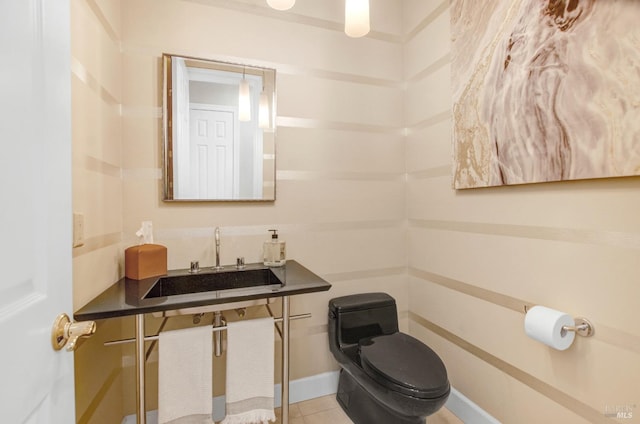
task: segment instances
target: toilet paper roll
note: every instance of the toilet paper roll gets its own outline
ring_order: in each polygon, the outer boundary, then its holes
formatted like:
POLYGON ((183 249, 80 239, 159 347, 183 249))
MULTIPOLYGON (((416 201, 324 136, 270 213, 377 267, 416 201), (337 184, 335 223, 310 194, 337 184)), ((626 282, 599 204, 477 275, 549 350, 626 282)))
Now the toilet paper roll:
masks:
POLYGON ((526 335, 557 350, 565 350, 570 347, 575 337, 575 332, 561 330, 563 326, 575 326, 573 318, 568 314, 542 306, 534 306, 526 313, 524 326, 526 335))

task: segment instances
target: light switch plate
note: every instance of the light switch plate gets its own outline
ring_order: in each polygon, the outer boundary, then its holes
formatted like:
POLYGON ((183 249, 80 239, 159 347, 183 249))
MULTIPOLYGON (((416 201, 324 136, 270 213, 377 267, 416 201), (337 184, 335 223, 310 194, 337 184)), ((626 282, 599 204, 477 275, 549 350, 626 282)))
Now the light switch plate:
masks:
POLYGON ((84 245, 84 215, 81 213, 73 213, 73 247, 79 247, 84 245))

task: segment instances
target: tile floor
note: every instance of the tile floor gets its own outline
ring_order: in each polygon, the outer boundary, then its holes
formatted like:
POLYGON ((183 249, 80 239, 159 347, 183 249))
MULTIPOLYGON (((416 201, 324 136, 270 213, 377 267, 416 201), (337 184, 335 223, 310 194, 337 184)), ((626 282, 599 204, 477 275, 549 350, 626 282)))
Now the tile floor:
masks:
MULTIPOLYGON (((289 416, 289 424, 352 424, 352 422, 342 410, 335 398, 335 395, 330 395, 301 402, 290 405, 289 416)), ((455 415, 443 407, 441 410, 428 418, 427 424, 464 424, 455 415)), ((276 423, 280 424, 280 412, 279 408, 276 412, 277 419, 276 423)), ((381 424, 393 424, 391 423, 378 423, 381 424)))

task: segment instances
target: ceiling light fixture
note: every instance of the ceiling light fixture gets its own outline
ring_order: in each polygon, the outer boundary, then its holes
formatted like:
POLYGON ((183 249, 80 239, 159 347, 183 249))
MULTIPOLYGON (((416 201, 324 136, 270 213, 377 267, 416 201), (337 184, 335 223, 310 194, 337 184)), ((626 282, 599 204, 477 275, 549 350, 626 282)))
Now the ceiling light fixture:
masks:
MULTIPOLYGON (((356 38, 366 36, 370 31, 370 23, 369 0, 345 0, 345 24, 344 31, 349 37, 356 38)), ((279 10, 287 10, 294 6, 296 0, 267 0, 267 4, 274 9, 279 10)))
POLYGON ((293 7, 295 3, 295 0, 267 0, 267 4, 274 9, 279 10, 287 10, 293 7))
POLYGON ((345 0, 345 33, 349 36, 354 38, 361 37, 369 33, 370 29, 369 8, 369 0, 345 0))

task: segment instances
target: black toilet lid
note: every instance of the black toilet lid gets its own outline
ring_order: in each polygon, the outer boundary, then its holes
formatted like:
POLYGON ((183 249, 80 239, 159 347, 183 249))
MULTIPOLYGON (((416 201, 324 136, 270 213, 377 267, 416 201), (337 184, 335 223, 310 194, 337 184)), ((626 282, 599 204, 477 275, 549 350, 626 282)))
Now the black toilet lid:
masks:
POLYGON ((448 393, 450 389, 446 369, 438 355, 431 349, 418 340, 408 335, 399 332, 391 335, 378 336, 368 339, 362 340, 360 344, 360 355, 363 368, 366 373, 379 383, 391 390, 415 397, 425 399, 438 398, 448 393))

